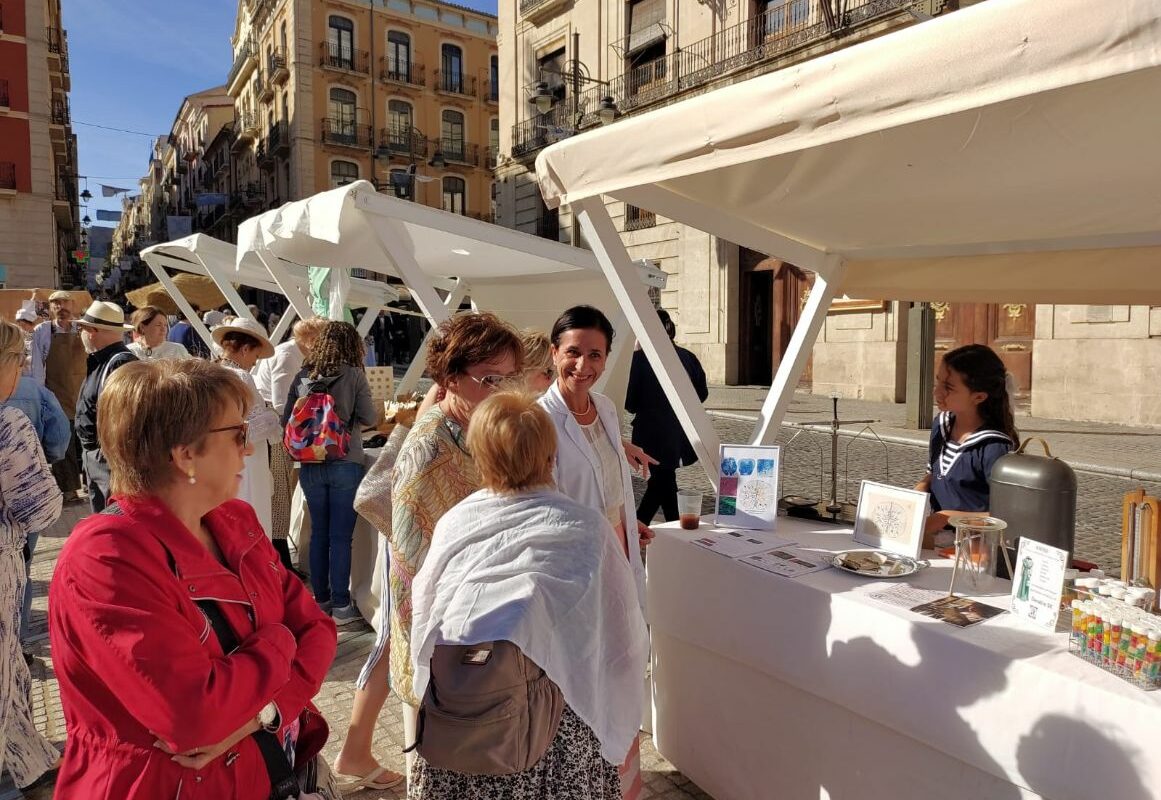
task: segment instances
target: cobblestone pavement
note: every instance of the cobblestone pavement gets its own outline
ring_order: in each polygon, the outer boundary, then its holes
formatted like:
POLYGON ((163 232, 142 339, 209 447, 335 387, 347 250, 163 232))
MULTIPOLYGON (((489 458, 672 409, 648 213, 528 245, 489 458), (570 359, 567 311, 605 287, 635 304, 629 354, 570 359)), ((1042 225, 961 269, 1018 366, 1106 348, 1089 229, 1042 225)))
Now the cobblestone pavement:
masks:
MULTIPOLYGON (((1141 486, 1154 495, 1161 494, 1161 430, 1017 417, 1021 434, 1047 437, 1055 453, 1072 463, 1079 473, 1077 554, 1115 573, 1119 568, 1122 494, 1141 486)), ((873 426, 882 443, 856 426, 844 433, 839 446, 839 499, 854 500, 862 477, 904 485, 914 484, 925 469, 927 432, 906 430, 903 424, 905 410, 901 405, 840 400, 841 416, 882 420, 873 426)), ((64 727, 48 646, 45 614, 47 585, 66 535, 87 510, 83 505, 67 506, 61 521, 41 537, 33 566, 35 651, 39 657, 33 668, 33 690, 37 724, 50 740, 62 747, 64 727)), ((801 394, 795 397, 777 441, 784 446, 782 494, 829 497, 830 434, 816 429, 803 430, 795 424, 830 418, 830 400, 801 394)), ((324 753, 333 760, 349 717, 354 681, 374 639, 367 628, 341 634, 337 658, 316 701, 332 726, 332 740, 324 753)), ((713 410, 714 425, 723 442, 747 442, 766 391, 751 387, 713 387, 707 406, 713 410)), ((643 737, 642 752, 646 800, 709 798, 657 754, 649 737, 643 737)), ((397 771, 402 769, 402 725, 397 702, 392 697, 379 720, 375 751, 383 764, 397 771)), ((707 491, 705 513, 710 513, 709 483, 699 465, 679 470, 679 486, 707 491)), ((349 795, 354 800, 404 797, 402 792, 366 791, 349 795)), ((46 787, 25 795, 31 800, 50 800, 53 789, 46 787)), ((13 796, 10 785, 0 784, 0 800, 13 796)))

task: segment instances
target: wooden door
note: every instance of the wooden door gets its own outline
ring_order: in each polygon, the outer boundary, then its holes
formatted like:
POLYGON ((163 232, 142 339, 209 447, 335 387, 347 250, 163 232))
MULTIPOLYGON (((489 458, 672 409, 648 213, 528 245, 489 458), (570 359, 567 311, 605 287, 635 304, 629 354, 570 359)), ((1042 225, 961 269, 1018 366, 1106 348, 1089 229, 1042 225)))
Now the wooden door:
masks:
POLYGON ((1026 406, 1030 403, 1032 374, 1032 349, 1035 327, 1035 306, 1026 304, 962 304, 932 303, 936 320, 936 335, 935 348, 937 357, 949 350, 971 343, 985 344, 995 350, 1017 383, 1017 392, 1014 402, 1019 406, 1026 406))
MULTIPOLYGON (((792 265, 745 248, 740 249, 741 281, 740 304, 739 382, 746 385, 770 385, 801 315, 804 298, 813 282, 813 275, 792 265)), ((812 359, 807 362, 798 386, 810 389, 812 359)))

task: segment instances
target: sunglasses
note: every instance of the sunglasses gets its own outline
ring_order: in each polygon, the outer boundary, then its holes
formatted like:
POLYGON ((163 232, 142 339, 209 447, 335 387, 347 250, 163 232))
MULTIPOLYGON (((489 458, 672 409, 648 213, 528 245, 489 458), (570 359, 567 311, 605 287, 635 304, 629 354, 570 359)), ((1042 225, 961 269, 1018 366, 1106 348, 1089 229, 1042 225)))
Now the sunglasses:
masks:
POLYGON ((500 390, 517 385, 521 381, 522 375, 510 375, 490 374, 479 378, 469 375, 471 379, 481 385, 493 390, 500 390))
POLYGON ((249 440, 249 422, 243 422, 236 425, 211 429, 206 433, 211 433, 232 431, 236 432, 235 439, 238 447, 242 448, 246 446, 249 440))

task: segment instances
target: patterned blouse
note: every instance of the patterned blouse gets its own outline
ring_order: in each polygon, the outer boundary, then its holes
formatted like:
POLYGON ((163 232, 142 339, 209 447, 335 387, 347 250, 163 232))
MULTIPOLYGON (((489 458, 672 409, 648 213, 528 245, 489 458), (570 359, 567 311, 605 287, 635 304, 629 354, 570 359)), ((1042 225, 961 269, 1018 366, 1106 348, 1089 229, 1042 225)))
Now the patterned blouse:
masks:
POLYGON ((395 464, 392 482, 392 528, 388 540, 391 564, 390 584, 391 608, 391 671, 393 687, 404 701, 417 707, 421 699, 414 696, 410 644, 412 616, 411 589, 413 578, 422 565, 430 546, 435 525, 448 510, 480 488, 480 478, 475 465, 465 448, 463 429, 436 406, 417 421, 401 448, 395 464))
POLYGON ((63 497, 53 477, 31 423, 20 409, 0 406, 0 551, 23 548, 28 534, 45 530, 59 518, 62 510, 63 497))

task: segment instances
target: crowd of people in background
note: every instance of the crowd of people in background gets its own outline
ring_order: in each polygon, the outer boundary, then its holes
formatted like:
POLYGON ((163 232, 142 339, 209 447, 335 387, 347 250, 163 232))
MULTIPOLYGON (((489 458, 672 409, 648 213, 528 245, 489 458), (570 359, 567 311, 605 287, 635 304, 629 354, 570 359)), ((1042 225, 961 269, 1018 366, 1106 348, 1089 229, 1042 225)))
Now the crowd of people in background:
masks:
MULTIPOLYGON (((49 298, 50 320, 0 322, 0 443, 3 448, 0 541, 0 596, 21 598, 0 623, 1 763, 23 788, 58 766, 57 789, 64 797, 147 798, 176 796, 191 781, 207 796, 260 799, 407 784, 412 798, 635 798, 642 789, 637 736, 648 647, 644 621, 644 549, 653 538, 647 507, 635 508, 631 476, 650 477, 650 501, 668 513, 676 466, 690 463, 688 443, 669 446, 648 366, 634 358, 629 402, 653 420, 625 440, 615 403, 596 390, 615 342, 612 324, 596 307, 566 309, 549 332, 515 329, 490 312, 460 312, 435 330, 424 359, 433 388, 372 460, 363 449, 363 436, 381 422, 364 366, 391 357, 390 325, 377 319, 365 340, 348 321, 298 321, 285 343, 271 342, 276 320, 209 312, 196 320, 172 320, 157 307, 137 308, 128 319, 118 305, 98 300, 78 314, 67 292, 49 298), (349 582, 357 507, 382 530, 387 552, 378 638, 356 684, 351 720, 332 774, 317 768, 328 727, 312 704, 336 652, 336 629, 362 619, 349 582), (28 565, 38 534, 58 519, 63 504, 87 499, 93 513, 75 528, 61 554, 50 590, 50 635, 68 733, 62 763, 30 722, 28 665, 18 632, 28 619, 28 565), (535 698, 521 724, 450 706, 446 686, 472 683, 460 670, 473 659, 524 675, 535 698), (408 775, 388 771, 374 755, 374 723, 393 689, 403 703, 408 775), (314 461, 290 445, 304 408, 323 408, 342 446, 314 461), (305 499, 311 532, 306 577, 290 553, 292 495, 297 482, 305 499), (532 741, 513 751, 487 747, 483 763, 448 745, 446 720, 454 718, 459 736, 532 741)), ((691 354, 682 360, 704 398, 705 376, 691 354)))

